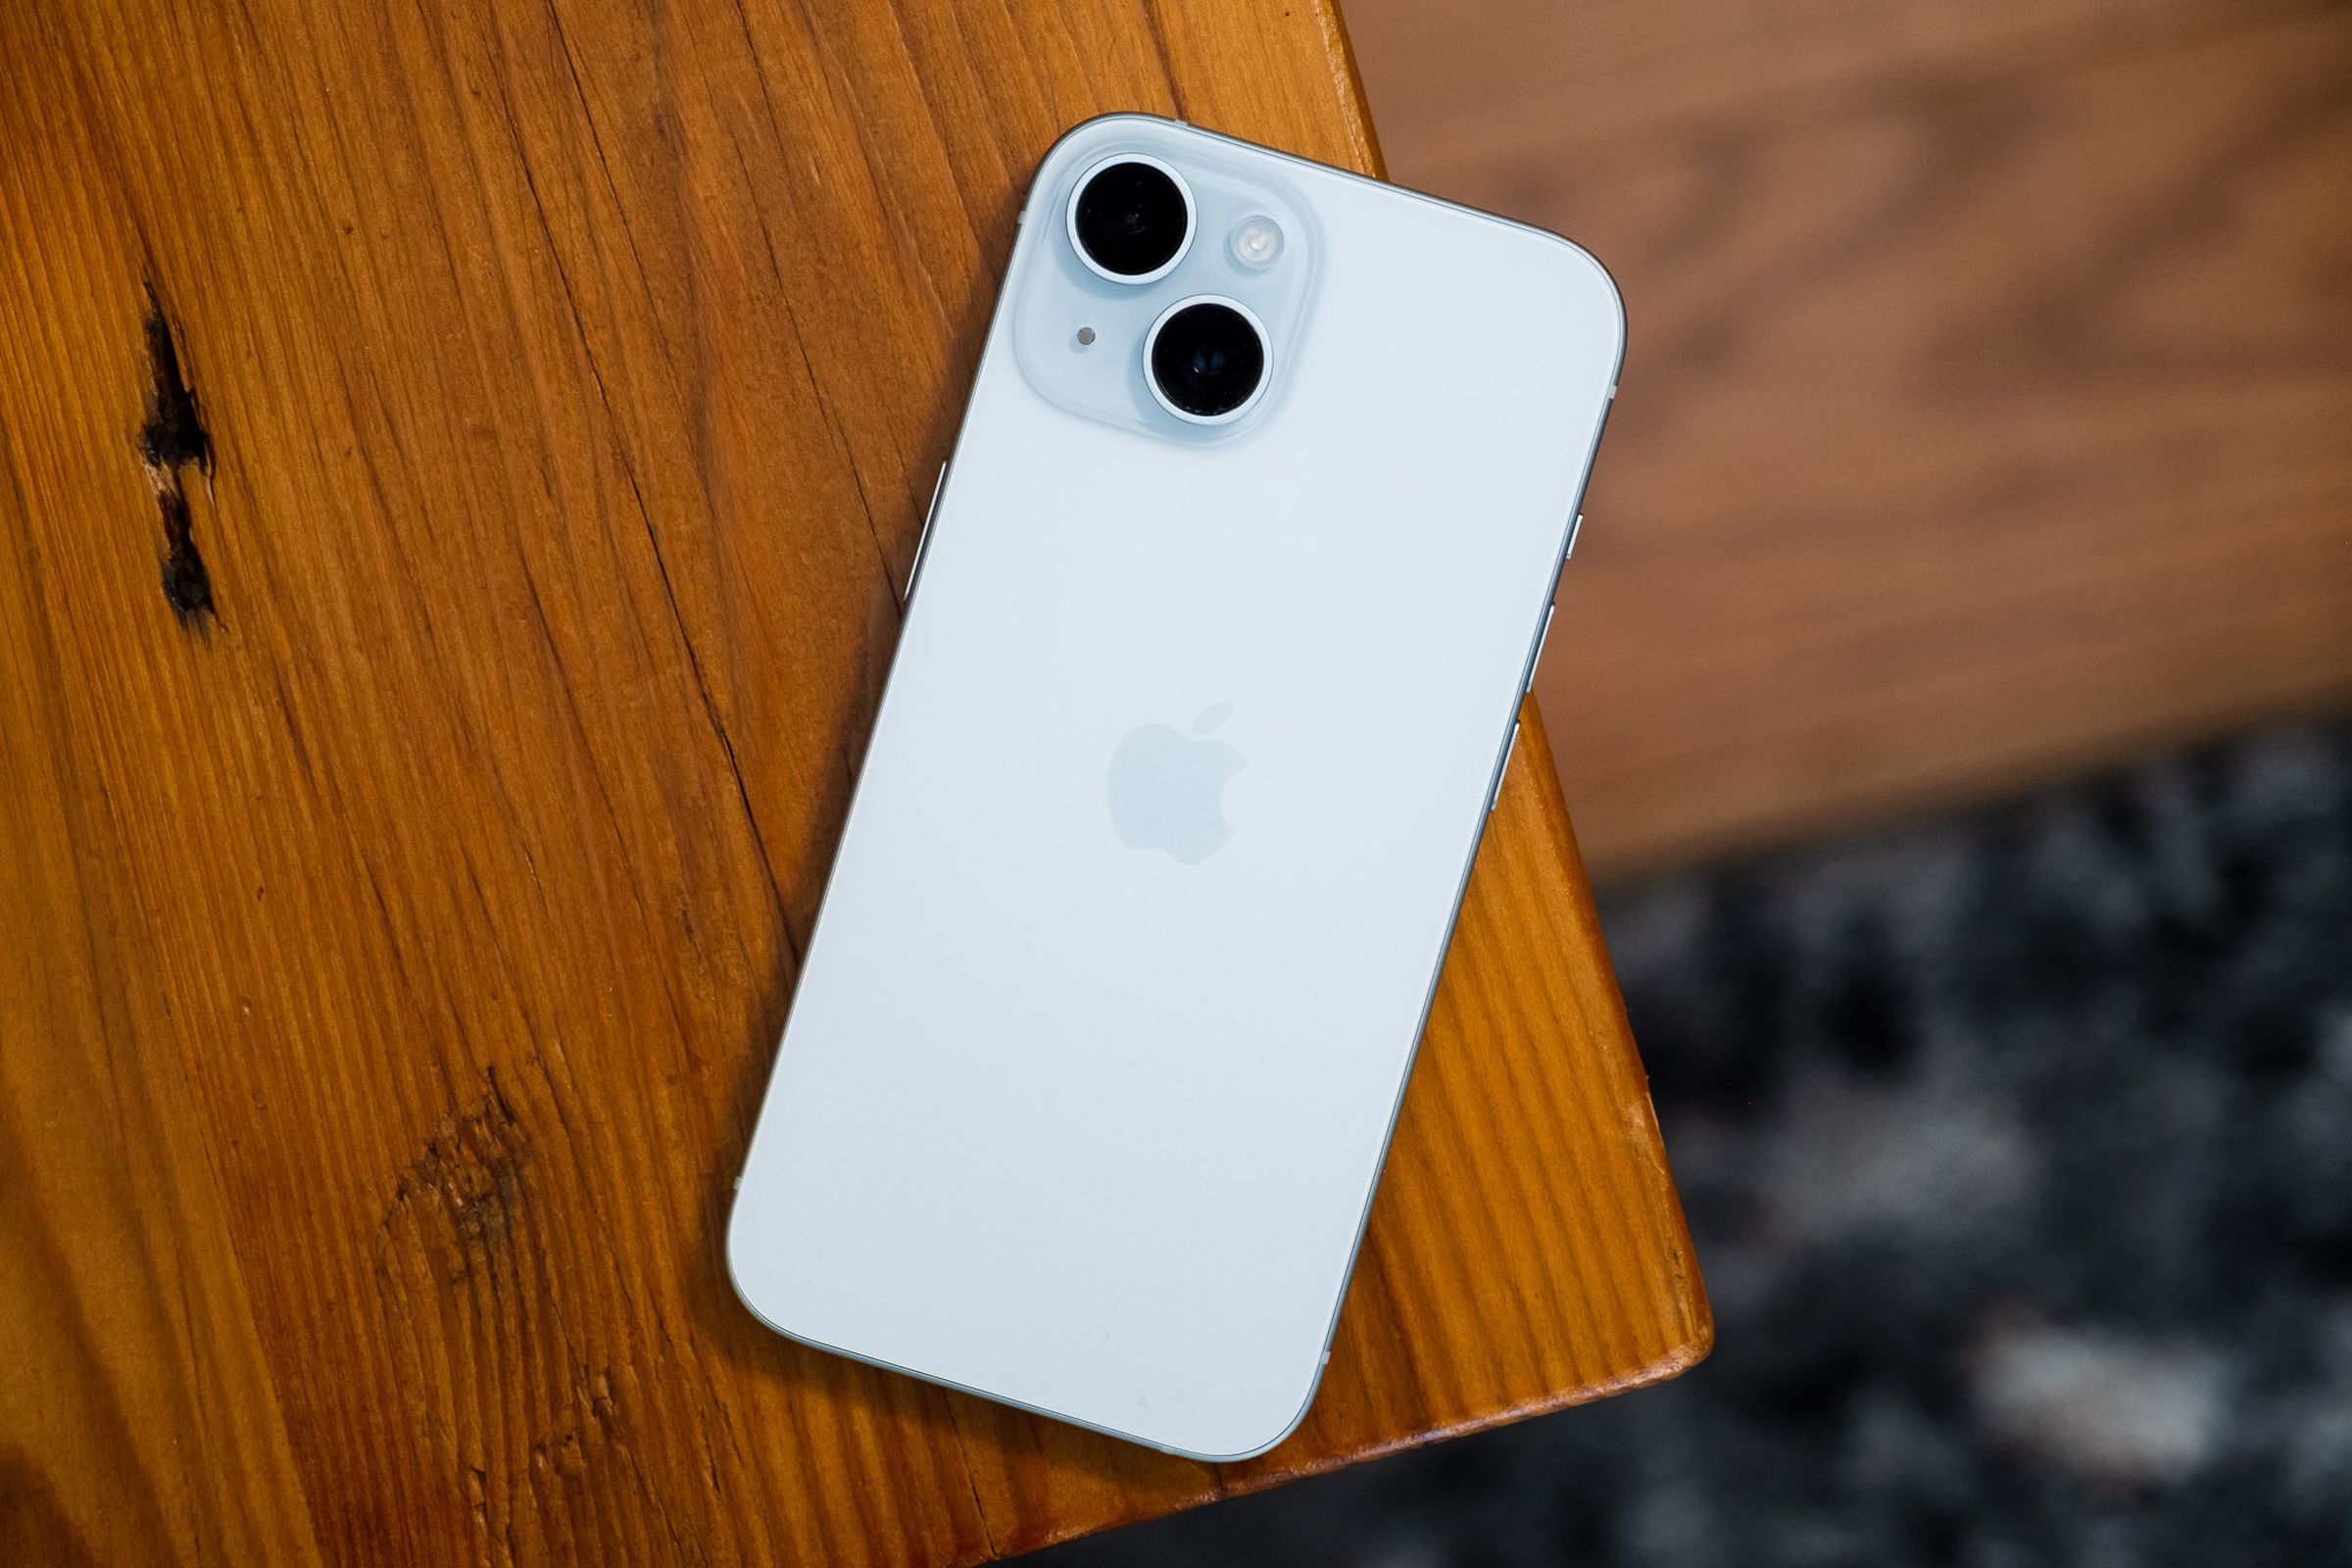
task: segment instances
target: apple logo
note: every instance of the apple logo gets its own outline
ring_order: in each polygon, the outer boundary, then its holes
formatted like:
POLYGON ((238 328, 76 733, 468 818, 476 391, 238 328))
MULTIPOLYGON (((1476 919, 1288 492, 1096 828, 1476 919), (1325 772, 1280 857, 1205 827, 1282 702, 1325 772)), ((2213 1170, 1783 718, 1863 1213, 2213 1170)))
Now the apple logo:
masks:
POLYGON ((1196 718, 1190 736, 1164 724, 1145 724, 1131 731, 1113 752, 1108 768, 1108 799, 1113 825, 1122 841, 1133 849, 1157 849, 1183 864, 1200 863, 1223 845, 1232 831, 1223 814, 1222 795, 1228 781, 1246 765, 1242 754, 1232 746, 1206 737, 1229 717, 1235 706, 1230 702, 1212 706, 1196 718))

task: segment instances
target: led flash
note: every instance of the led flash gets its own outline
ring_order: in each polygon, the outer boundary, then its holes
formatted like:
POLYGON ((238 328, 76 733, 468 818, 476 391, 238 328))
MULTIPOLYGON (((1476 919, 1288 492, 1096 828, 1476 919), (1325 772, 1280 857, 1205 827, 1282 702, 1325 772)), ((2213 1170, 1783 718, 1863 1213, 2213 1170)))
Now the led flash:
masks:
POLYGON ((1260 216, 1246 220, 1234 230, 1231 241, 1232 254, 1238 263, 1251 269, 1262 269, 1272 264, 1280 255, 1283 242, 1282 229, 1272 219, 1260 216))

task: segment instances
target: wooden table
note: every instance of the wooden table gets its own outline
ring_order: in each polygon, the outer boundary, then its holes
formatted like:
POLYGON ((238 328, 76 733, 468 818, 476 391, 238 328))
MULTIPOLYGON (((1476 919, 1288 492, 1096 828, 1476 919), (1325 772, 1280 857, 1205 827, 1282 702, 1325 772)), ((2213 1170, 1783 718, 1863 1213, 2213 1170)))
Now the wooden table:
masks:
POLYGON ((1349 18, 1393 165, 1403 181, 1570 231, 1616 267, 1632 322, 1632 355, 1537 692, 1551 718, 1560 770, 1597 878, 1653 875, 1667 864, 1973 804, 2292 717, 2352 711, 2352 10, 2328 0, 1989 0, 1889 11, 1845 0, 1673 0, 1613 6, 1484 0, 1475 26, 1432 0, 1349 0, 1349 18))
POLYGON ((494 0, 416 5, 41 0, 0 9, 0 1559, 12 1562, 933 1562, 976 1560, 1671 1376, 1706 1353, 1707 1312, 1540 726, 1531 720, 1477 871, 1319 1406, 1297 1437, 1255 1463, 1204 1468, 797 1348, 755 1325, 724 1281, 720 1223, 891 648, 920 514, 958 414, 1028 172, 1060 127, 1110 107, 1152 109, 1366 171, 1379 159, 1335 13, 1210 0, 1048 7, 494 0))

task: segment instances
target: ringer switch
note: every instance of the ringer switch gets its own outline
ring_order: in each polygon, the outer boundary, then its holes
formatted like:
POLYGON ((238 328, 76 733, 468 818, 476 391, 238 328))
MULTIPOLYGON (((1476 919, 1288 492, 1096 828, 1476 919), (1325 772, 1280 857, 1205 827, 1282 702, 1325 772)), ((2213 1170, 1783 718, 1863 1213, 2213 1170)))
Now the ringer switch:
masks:
POLYGON ((903 605, 910 599, 919 571, 939 498, 943 488, 947 464, 942 463, 934 489, 918 538, 917 548, 902 597, 903 605))

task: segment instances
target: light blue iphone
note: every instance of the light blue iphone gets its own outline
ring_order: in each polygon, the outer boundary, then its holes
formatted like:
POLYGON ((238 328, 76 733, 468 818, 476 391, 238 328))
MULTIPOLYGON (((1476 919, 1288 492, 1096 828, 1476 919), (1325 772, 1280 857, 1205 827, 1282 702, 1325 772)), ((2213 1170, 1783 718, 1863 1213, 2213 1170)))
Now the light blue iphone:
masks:
POLYGON ((1122 115, 1083 123, 1051 149, 1035 180, 960 433, 932 507, 899 648, 729 1223, 728 1257, 743 1301, 776 1330, 812 1345, 1180 1453, 1228 1460, 1268 1449, 1301 1419, 1317 1383, 1454 917, 1513 734, 1622 355, 1620 299, 1594 259, 1550 234, 1164 120, 1122 115))

